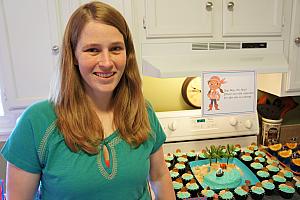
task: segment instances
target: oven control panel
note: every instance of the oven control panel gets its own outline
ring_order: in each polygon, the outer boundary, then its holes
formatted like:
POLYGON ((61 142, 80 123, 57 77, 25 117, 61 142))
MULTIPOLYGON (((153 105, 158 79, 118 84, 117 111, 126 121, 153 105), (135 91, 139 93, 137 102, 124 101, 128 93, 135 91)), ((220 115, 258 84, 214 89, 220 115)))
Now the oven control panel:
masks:
POLYGON ((189 111, 179 111, 175 112, 167 112, 157 113, 160 122, 167 136, 167 141, 181 141, 185 140, 206 139, 212 138, 235 137, 249 135, 258 135, 259 131, 258 117, 256 113, 238 114, 240 115, 208 116, 202 117, 201 115, 192 113, 189 114, 189 111), (179 113, 181 112, 188 112, 186 113, 179 113))

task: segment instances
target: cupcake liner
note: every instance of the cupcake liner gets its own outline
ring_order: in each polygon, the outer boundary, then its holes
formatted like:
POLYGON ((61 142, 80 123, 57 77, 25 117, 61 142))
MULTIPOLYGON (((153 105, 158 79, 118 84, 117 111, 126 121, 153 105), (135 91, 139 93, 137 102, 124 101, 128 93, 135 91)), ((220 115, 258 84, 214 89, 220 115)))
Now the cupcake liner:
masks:
POLYGON ((248 194, 244 195, 241 195, 243 196, 236 194, 234 191, 234 194, 235 200, 246 200, 248 198, 248 194))
POLYGON ((286 179, 286 181, 291 182, 293 181, 293 177, 285 177, 286 179))
POLYGON ((188 191, 191 195, 192 199, 194 197, 198 197, 198 195, 199 189, 194 190, 188 189, 188 191))
POLYGON ((264 196, 264 194, 260 194, 254 193, 251 191, 250 190, 251 197, 256 200, 262 200, 264 196))
POLYGON ((281 191, 279 191, 280 196, 286 199, 289 199, 293 198, 294 193, 288 193, 281 191))
POLYGON ((264 187, 265 193, 265 195, 270 196, 274 193, 274 189, 272 190, 265 188, 264 187))

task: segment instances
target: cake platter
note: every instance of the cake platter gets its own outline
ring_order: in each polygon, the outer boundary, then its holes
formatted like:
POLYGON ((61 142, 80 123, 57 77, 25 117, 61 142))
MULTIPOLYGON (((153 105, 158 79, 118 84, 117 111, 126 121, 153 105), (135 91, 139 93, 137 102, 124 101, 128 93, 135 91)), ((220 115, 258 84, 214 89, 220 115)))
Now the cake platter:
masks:
POLYGON ((250 181, 250 185, 254 185, 259 181, 255 174, 243 163, 237 158, 229 159, 228 164, 226 158, 220 158, 216 164, 216 162, 212 162, 208 159, 189 162, 191 170, 199 184, 203 187, 202 188, 210 187, 210 189, 217 191, 224 189, 233 189, 239 186, 245 185, 246 180, 250 181), (222 173, 221 175, 218 175, 221 169, 222 173))

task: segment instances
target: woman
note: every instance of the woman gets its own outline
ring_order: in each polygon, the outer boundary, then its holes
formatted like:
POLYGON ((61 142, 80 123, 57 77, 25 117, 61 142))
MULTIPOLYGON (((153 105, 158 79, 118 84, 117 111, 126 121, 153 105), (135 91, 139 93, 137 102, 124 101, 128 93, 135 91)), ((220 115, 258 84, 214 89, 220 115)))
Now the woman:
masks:
POLYGON ((8 161, 7 172, 7 199, 33 199, 39 185, 42 198, 48 199, 150 199, 148 183, 148 177, 158 199, 175 199, 170 177, 164 161, 162 145, 166 137, 151 106, 145 102, 141 89, 141 79, 139 75, 132 39, 127 25, 120 13, 108 5, 98 2, 93 2, 82 6, 75 11, 68 22, 63 39, 61 63, 55 89, 51 94, 49 100, 36 103, 28 108, 23 114, 2 151, 4 158, 8 161))

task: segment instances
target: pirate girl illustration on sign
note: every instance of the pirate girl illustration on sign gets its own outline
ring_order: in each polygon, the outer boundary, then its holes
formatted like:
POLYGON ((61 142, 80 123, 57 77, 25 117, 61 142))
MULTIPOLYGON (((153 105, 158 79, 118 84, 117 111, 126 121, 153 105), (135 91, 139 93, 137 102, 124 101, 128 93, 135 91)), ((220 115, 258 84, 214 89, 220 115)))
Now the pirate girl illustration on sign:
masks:
POLYGON ((221 85, 225 83, 225 79, 222 79, 218 76, 213 76, 209 79, 208 84, 208 85, 210 89, 207 95, 210 100, 210 102, 209 106, 208 111, 212 110, 213 106, 215 109, 215 110, 219 110, 218 104, 217 101, 219 101, 220 97, 220 92, 223 93, 224 93, 223 89, 221 89, 221 85))

